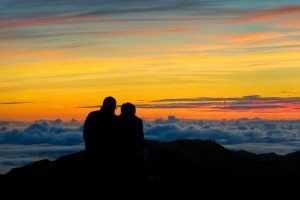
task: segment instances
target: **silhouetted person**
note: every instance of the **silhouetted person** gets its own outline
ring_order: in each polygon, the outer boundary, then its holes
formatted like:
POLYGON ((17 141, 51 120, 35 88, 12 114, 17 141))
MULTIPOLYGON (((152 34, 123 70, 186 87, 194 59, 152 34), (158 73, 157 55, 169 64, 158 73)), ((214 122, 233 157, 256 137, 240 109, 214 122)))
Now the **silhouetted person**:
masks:
POLYGON ((115 114, 116 104, 116 100, 112 97, 106 97, 100 110, 91 112, 87 117, 84 124, 83 136, 85 143, 85 147, 86 151, 89 161, 89 176, 93 182, 101 185, 103 189, 100 193, 110 193, 107 191, 111 190, 112 185, 115 178, 115 170, 116 162, 115 164, 116 154, 117 151, 115 146, 116 140, 116 123, 117 117, 115 114))
POLYGON ((136 109, 134 105, 130 103, 126 103, 121 106, 121 113, 118 119, 118 144, 119 151, 118 162, 120 177, 120 193, 123 199, 138 199, 137 197, 139 189, 138 177, 143 163, 143 148, 144 140, 143 125, 142 120, 135 115, 136 109))
POLYGON ((84 124, 83 136, 85 143, 85 148, 88 154, 103 154, 102 150, 107 150, 113 146, 109 143, 115 140, 115 136, 116 122, 117 117, 115 114, 116 104, 116 100, 112 97, 106 97, 103 102, 103 104, 100 110, 91 112, 87 117, 84 124))
POLYGON ((136 109, 134 105, 130 103, 126 103, 121 106, 121 113, 119 117, 118 118, 118 131, 121 151, 123 156, 122 159, 126 161, 129 165, 134 168, 138 168, 142 161, 144 140, 143 125, 142 120, 135 115, 136 111, 136 109))

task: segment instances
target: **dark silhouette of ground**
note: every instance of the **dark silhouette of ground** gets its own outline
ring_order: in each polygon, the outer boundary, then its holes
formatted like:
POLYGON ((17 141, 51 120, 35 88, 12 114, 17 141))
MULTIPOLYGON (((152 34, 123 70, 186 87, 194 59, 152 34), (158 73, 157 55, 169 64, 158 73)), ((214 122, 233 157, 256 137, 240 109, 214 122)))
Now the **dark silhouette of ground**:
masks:
MULTIPOLYGON (((255 154, 244 151, 231 151, 212 141, 192 140, 178 140, 173 142, 145 141, 145 148, 149 153, 146 163, 137 183, 138 193, 138 199, 174 198, 197 199, 207 196, 211 198, 215 197, 243 199, 245 197, 259 198, 263 195, 267 197, 276 197, 284 194, 286 199, 288 195, 296 194, 297 183, 300 179, 300 153, 297 152, 283 156, 272 154, 255 154)), ((0 176, 0 182, 3 188, 24 188, 24 186, 48 193, 52 194, 57 192, 61 192, 70 196, 85 195, 85 196, 94 195, 101 197, 106 191, 100 176, 99 180, 95 179, 90 179, 90 175, 86 174, 87 163, 86 151, 82 151, 77 153, 63 156, 54 161, 42 160, 26 166, 13 169, 5 175, 0 176)), ((117 197, 124 193, 124 187, 114 187, 113 194, 117 197)), ((114 182, 117 186, 119 182, 114 182)), ((113 178, 114 181, 118 179, 113 178)))

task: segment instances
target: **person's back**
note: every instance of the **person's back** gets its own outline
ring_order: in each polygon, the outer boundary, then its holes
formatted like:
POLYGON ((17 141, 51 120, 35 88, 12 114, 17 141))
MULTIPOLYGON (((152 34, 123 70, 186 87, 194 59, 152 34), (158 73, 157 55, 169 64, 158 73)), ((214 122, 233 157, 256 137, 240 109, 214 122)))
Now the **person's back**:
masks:
POLYGON ((99 193, 109 196, 111 192, 113 183, 115 179, 115 167, 116 165, 115 160, 116 156, 116 152, 114 147, 116 142, 116 124, 117 116, 114 114, 116 106, 116 102, 114 98, 110 97, 106 97, 101 108, 99 111, 94 111, 89 114, 84 123, 83 136, 85 143, 86 153, 88 160, 88 169, 87 173, 91 184, 97 183, 98 186, 101 185, 102 189, 99 193))
POLYGON ((115 99, 111 97, 108 97, 104 99, 103 105, 99 111, 94 111, 89 114, 84 123, 83 136, 85 142, 85 146, 87 153, 92 154, 101 154, 103 149, 104 150, 113 146, 112 144, 115 140, 116 119, 118 119, 114 113, 116 107, 116 103, 115 99))
POLYGON ((134 168, 140 167, 139 166, 141 161, 142 161, 142 157, 144 140, 143 125, 142 120, 135 116, 135 107, 132 103, 126 103, 121 106, 121 114, 118 118, 118 125, 119 145, 120 151, 122 155, 122 159, 124 163, 130 165, 134 168))
POLYGON ((135 106, 130 103, 126 103, 121 106, 121 113, 118 119, 118 146, 119 152, 118 156, 119 176, 120 176, 119 183, 120 181, 119 188, 120 186, 119 192, 123 199, 141 199, 137 198, 140 188, 139 180, 140 178, 143 161, 143 148, 144 140, 143 125, 142 120, 135 116, 135 106))
POLYGON ((108 114, 100 110, 101 111, 94 111, 89 114, 85 122, 84 126, 83 135, 85 143, 85 148, 87 153, 92 154, 97 154, 102 153, 103 150, 108 148, 110 147, 109 143, 112 143, 115 139, 114 140, 116 121, 116 117, 117 116, 108 114))

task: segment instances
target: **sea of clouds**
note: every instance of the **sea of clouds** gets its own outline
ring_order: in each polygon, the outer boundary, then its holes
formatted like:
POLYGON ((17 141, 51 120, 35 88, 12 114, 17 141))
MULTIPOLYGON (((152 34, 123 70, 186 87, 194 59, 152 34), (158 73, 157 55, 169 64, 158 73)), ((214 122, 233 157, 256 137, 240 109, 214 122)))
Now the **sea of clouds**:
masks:
MULTIPOLYGON (((241 149, 256 153, 263 153, 274 152, 278 154, 285 154, 300 150, 300 120, 280 120, 272 121, 268 120, 254 119, 222 120, 198 120, 178 119, 173 116, 169 116, 168 119, 157 119, 153 121, 144 121, 144 131, 146 139, 164 141, 170 141, 178 139, 193 139, 214 140, 228 148, 236 150, 241 149)), ((59 119, 55 120, 39 120, 32 123, 18 122, 0 122, 0 173, 4 173, 13 167, 21 166, 32 162, 46 158, 52 160, 69 153, 77 152, 84 149, 84 142, 82 136, 83 124, 74 120, 68 122, 59 119)))

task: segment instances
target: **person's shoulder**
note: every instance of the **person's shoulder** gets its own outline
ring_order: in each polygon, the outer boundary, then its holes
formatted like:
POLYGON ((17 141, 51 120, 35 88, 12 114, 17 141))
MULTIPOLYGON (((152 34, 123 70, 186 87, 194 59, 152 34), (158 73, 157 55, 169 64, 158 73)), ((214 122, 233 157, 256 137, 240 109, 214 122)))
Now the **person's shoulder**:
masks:
POLYGON ((136 116, 134 116, 135 121, 139 122, 137 123, 142 123, 143 121, 143 120, 136 116))
POLYGON ((116 122, 120 124, 125 123, 126 120, 123 116, 119 115, 118 117, 116 114, 114 118, 116 122))
POLYGON ((120 121, 123 121, 129 119, 123 115, 122 116, 121 114, 117 116, 116 114, 116 119, 120 121))
POLYGON ((92 115, 99 114, 101 112, 98 110, 94 110, 96 111, 92 111, 88 114, 92 115))
POLYGON ((135 122, 136 120, 136 126, 141 130, 143 130, 143 120, 136 116, 135 115, 136 119, 135 122))
POLYGON ((93 117, 99 115, 100 111, 96 110, 97 111, 93 111, 88 114, 88 117, 93 117))

